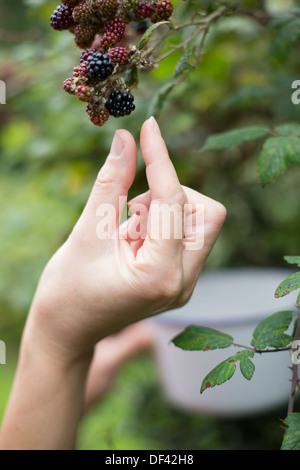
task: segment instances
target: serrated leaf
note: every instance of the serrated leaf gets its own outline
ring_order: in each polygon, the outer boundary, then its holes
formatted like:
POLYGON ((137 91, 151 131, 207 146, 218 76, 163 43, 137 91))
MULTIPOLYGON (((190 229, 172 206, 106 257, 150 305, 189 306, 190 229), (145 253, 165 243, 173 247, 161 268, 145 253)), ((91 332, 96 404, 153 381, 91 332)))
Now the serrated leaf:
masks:
POLYGON ((234 356, 230 357, 218 365, 206 376, 202 382, 200 391, 201 395, 206 389, 211 388, 217 385, 220 385, 231 379, 235 372, 236 368, 236 362, 240 361, 240 369, 243 375, 247 380, 251 379, 255 370, 255 366, 249 358, 254 356, 254 352, 248 350, 244 350, 239 352, 234 356))
POLYGON ((254 357, 254 352, 250 351, 242 351, 237 354, 237 356, 240 361, 240 369, 242 374, 247 380, 251 380, 252 377, 255 371, 255 366, 251 360, 250 361, 250 357, 254 357))
POLYGON ((193 49, 194 48, 190 47, 184 53, 177 64, 175 69, 174 76, 176 79, 186 71, 195 69, 191 62, 193 49))
POLYGON ((300 272, 297 272, 287 277, 277 288, 275 292, 275 297, 278 298, 284 297, 286 295, 299 288, 300 288, 300 272))
POLYGON ((158 22, 149 27, 145 33, 143 35, 139 43, 139 50, 141 50, 146 46, 152 35, 155 30, 160 26, 164 24, 169 24, 170 26, 171 22, 169 21, 161 21, 159 22, 158 22))
POLYGON ((251 343, 256 349, 261 350, 265 349, 268 347, 279 348, 283 348, 287 346, 294 338, 284 333, 289 326, 292 320, 292 311, 281 311, 273 314, 267 317, 258 324, 254 331, 253 336, 251 343))
POLYGON ((153 98, 149 112, 149 114, 156 117, 159 113, 161 110, 164 103, 164 102, 175 86, 176 86, 177 82, 174 80, 170 82, 169 82, 159 89, 153 98))
POLYGON ((300 139, 293 137, 272 137, 267 139, 259 156, 258 161, 258 166, 259 172, 263 185, 268 184, 285 171, 289 162, 300 164, 300 139))
POLYGON ((270 47, 270 54, 278 59, 279 61, 284 62, 288 59, 298 40, 300 36, 300 19, 294 19, 287 23, 283 24, 278 30, 276 35, 270 47))
POLYGON ((215 367, 204 379, 201 386, 200 393, 202 394, 206 389, 216 387, 214 386, 222 384, 230 379, 234 375, 236 368, 236 359, 233 355, 215 367))
POLYGON ((300 123, 296 122, 289 122, 291 123, 287 123, 276 126, 274 129, 276 132, 284 136, 289 136, 300 137, 300 123))
POLYGON ((300 256, 284 256, 285 261, 290 264, 297 264, 300 268, 300 256))
POLYGON ((300 413, 295 412, 288 415, 288 417, 284 420, 284 424, 287 426, 281 447, 281 450, 300 450, 300 413))
POLYGON ((269 129, 264 126, 251 126, 237 129, 222 133, 211 136, 208 138, 202 150, 218 150, 239 145, 245 142, 257 139, 267 135, 269 133, 269 129))
POLYGON ((216 349, 220 348, 221 349, 229 347, 232 345, 233 339, 230 335, 220 332, 216 330, 204 327, 198 327, 193 325, 188 327, 181 333, 175 337, 172 341, 174 345, 184 350, 200 350, 204 351, 216 349))

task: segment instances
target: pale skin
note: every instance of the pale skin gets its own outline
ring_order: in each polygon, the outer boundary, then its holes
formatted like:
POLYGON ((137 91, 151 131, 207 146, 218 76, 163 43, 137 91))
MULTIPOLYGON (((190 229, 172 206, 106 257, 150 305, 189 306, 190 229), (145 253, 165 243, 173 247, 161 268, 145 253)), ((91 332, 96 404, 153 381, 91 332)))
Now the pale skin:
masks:
MULTIPOLYGON (((207 258, 216 241, 226 216, 226 210, 222 204, 181 185, 156 122, 152 117, 142 125, 140 140, 141 153, 145 163, 149 190, 133 202, 144 204, 151 210, 153 204, 175 204, 180 215, 177 223, 184 224, 184 204, 202 204, 204 208, 204 247, 193 252, 187 249, 191 233, 184 233, 184 240, 171 235, 170 239, 152 239, 149 233, 145 238, 133 241, 126 234, 126 224, 120 227, 122 237, 100 240, 96 232, 98 220, 96 213, 99 205, 109 203, 118 208, 120 196, 126 196, 134 180, 137 166, 137 153, 135 141, 129 132, 122 130, 116 132, 108 158, 99 173, 85 208, 68 239, 47 264, 37 287, 23 335, 17 372, 0 434, 0 449, 71 449, 75 447, 77 428, 84 411, 103 393, 110 379, 105 378, 104 368, 96 366, 106 350, 96 345, 101 339, 103 344, 113 335, 124 329, 125 341, 127 327, 157 313, 181 306, 188 301, 207 258)), ((135 353, 125 348, 124 355, 135 353)), ((120 214, 116 211, 118 226, 120 214)))

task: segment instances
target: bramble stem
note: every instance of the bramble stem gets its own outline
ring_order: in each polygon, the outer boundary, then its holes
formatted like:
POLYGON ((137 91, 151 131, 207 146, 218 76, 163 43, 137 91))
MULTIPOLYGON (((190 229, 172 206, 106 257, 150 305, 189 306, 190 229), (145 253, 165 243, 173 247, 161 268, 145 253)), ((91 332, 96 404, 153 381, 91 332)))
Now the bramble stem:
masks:
MULTIPOLYGON (((299 379, 298 376, 298 364, 293 364, 291 367, 292 372, 291 387, 288 408, 288 415, 292 413, 294 409, 295 396, 296 394, 299 379)), ((298 317, 297 325, 294 337, 294 341, 296 341, 300 339, 300 314, 298 317)))

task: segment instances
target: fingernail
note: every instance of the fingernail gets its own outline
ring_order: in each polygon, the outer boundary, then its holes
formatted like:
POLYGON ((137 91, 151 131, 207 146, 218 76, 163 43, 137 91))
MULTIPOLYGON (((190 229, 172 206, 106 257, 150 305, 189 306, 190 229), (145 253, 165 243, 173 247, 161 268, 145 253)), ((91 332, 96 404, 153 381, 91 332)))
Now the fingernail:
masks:
POLYGON ((124 146, 124 140, 120 131, 116 131, 114 137, 111 147, 110 152, 110 157, 115 158, 117 158, 121 156, 123 152, 124 146))
POLYGON ((151 118, 150 116, 149 122, 154 133, 157 135, 161 136, 160 128, 159 127, 155 118, 152 116, 151 118))

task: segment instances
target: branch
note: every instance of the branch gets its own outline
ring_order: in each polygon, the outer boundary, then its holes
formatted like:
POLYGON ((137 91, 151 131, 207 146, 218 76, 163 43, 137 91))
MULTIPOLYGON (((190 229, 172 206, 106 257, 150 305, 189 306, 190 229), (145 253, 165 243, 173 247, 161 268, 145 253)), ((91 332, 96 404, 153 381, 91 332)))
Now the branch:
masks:
MULTIPOLYGON (((292 413, 294 409, 295 394, 296 394, 298 384, 299 380, 298 375, 298 364, 296 363, 291 366, 292 374, 291 384, 291 388, 288 407, 288 415, 292 413)), ((300 314, 297 321, 297 325, 294 337, 294 341, 296 341, 300 339, 300 314)))

